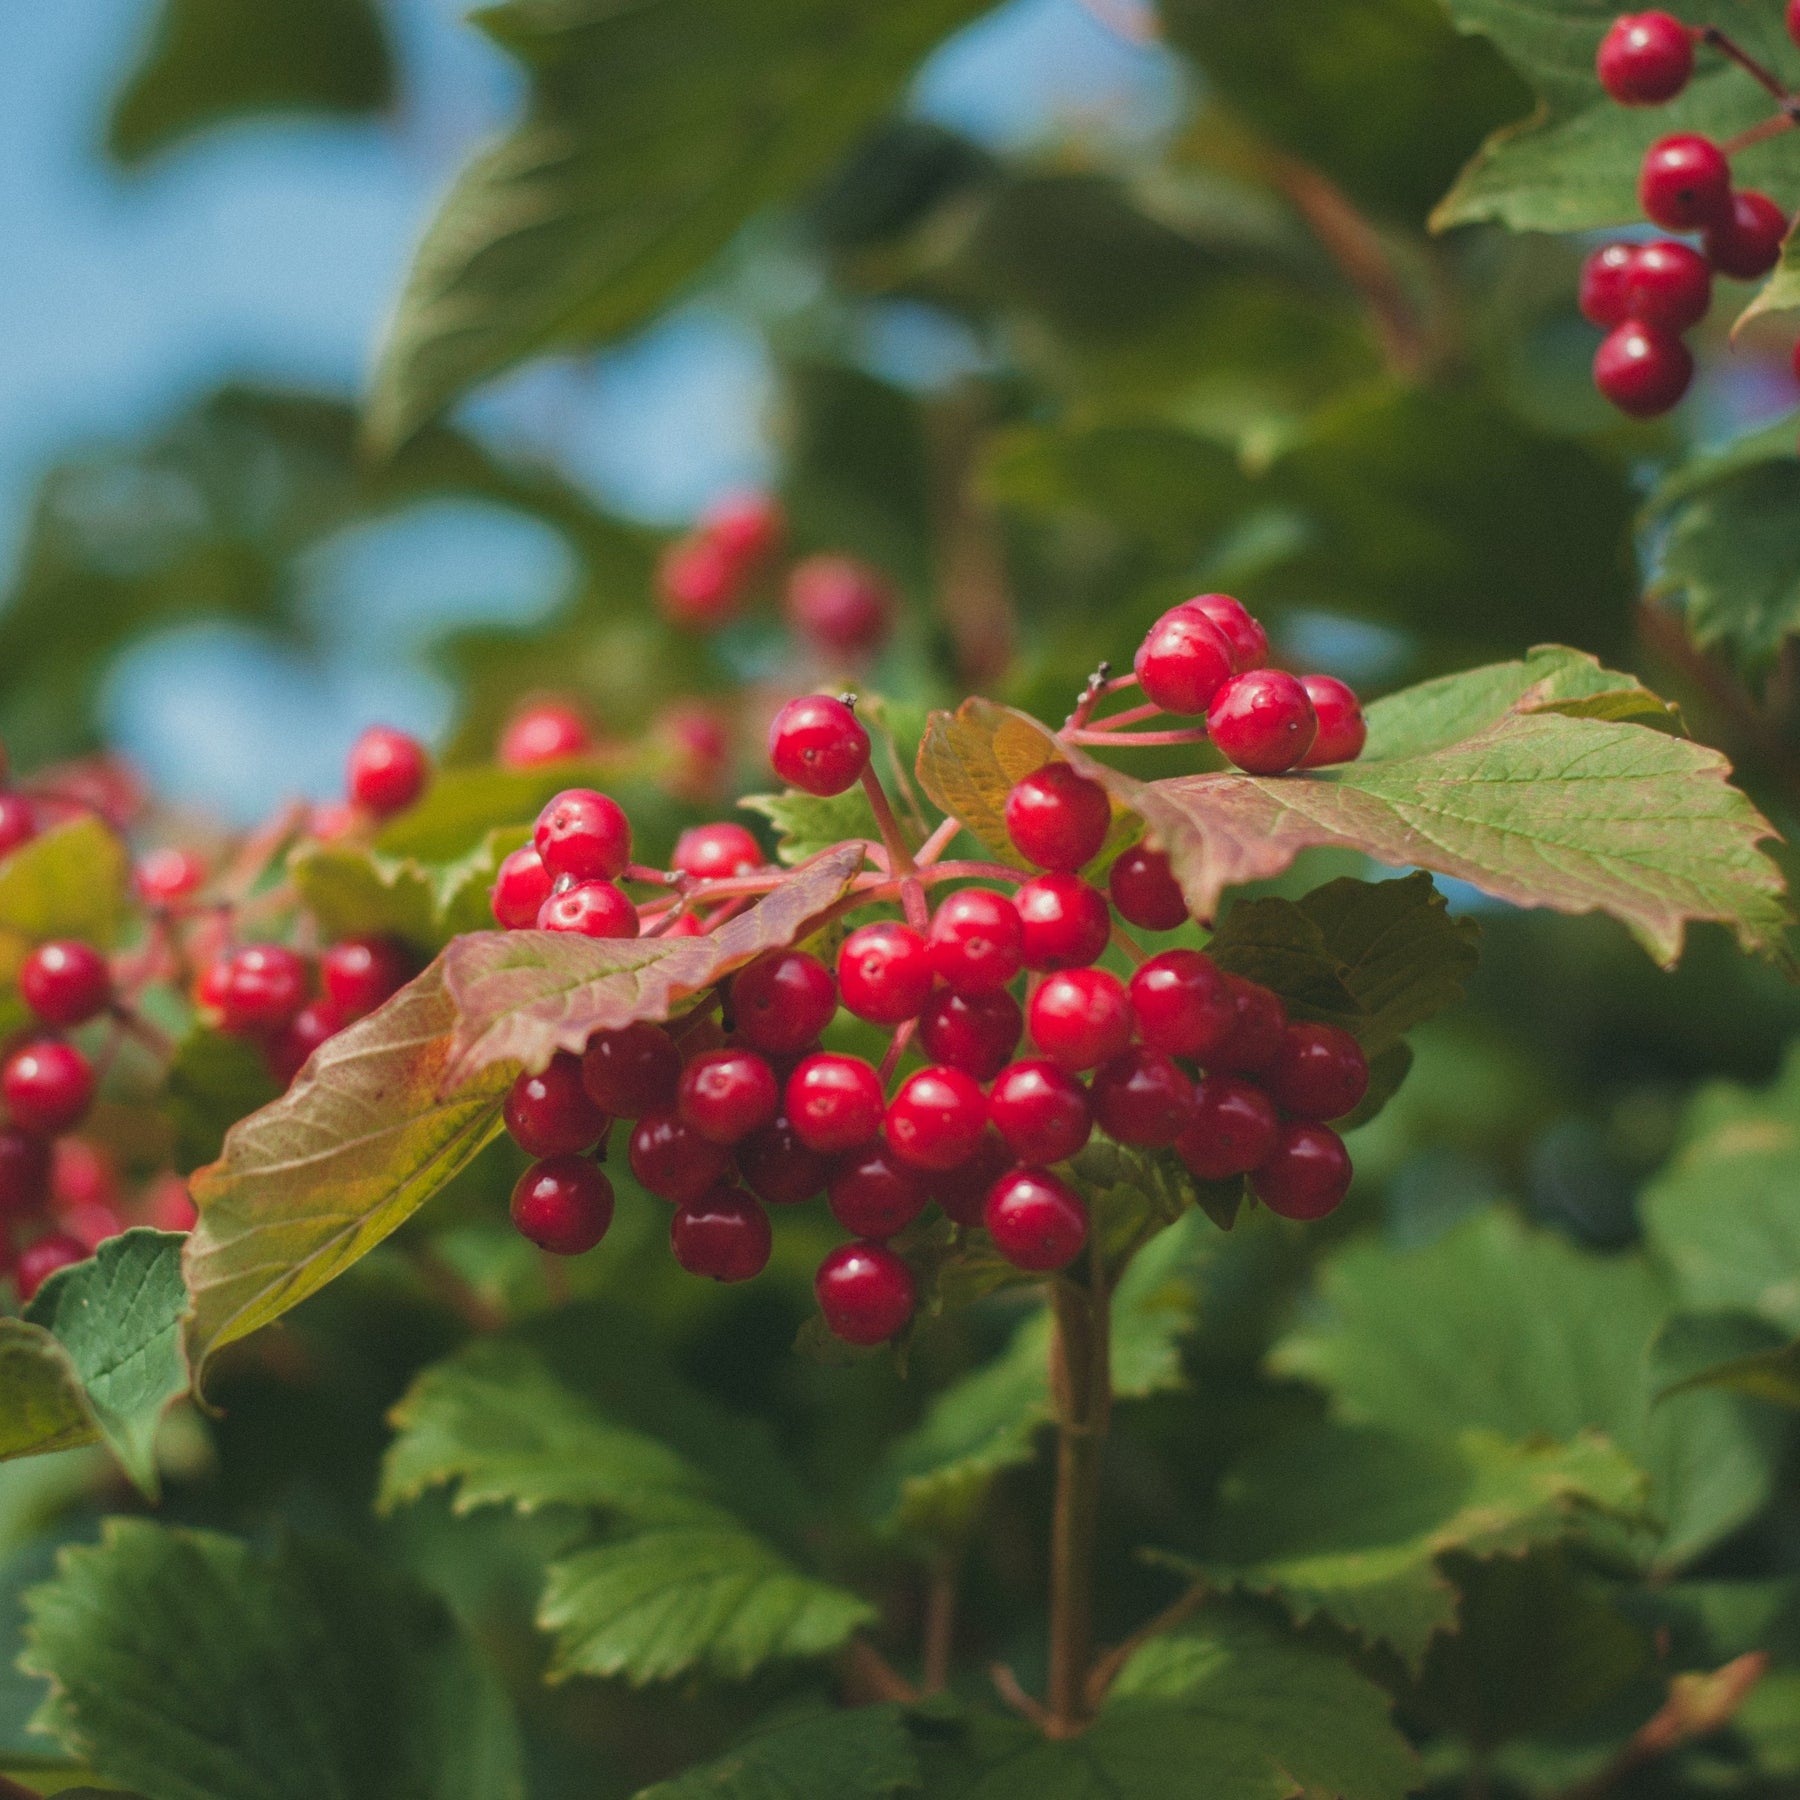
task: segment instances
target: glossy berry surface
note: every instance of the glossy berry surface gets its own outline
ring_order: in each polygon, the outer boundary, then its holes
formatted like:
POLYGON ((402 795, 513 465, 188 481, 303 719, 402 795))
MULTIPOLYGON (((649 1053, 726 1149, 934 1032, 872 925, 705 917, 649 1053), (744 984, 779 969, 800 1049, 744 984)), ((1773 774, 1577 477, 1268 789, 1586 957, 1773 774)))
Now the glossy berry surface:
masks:
POLYGON ((1134 1022, 1131 1002, 1124 984, 1107 971, 1089 968, 1060 971, 1047 976, 1032 993, 1026 1009, 1027 1027, 1032 1040, 1047 1057, 1073 1072, 1089 1069, 1124 1050, 1130 1042, 1134 1022))
POLYGON ((1282 1111, 1310 1121, 1330 1121, 1352 1113, 1367 1092, 1369 1077, 1368 1063, 1357 1040, 1344 1030, 1325 1024, 1297 1022, 1286 1027, 1279 1050, 1263 1078, 1268 1091, 1282 1111))
POLYGON ((827 1191, 829 1209, 841 1225, 856 1237, 884 1240, 907 1228, 921 1214, 930 1199, 923 1172, 904 1161, 887 1145, 875 1144, 840 1159, 830 1175, 827 1191))
POLYGON ((1596 54, 1596 73, 1608 96, 1620 104, 1632 106, 1662 104, 1680 93, 1692 75, 1694 64, 1694 42, 1687 28, 1666 11, 1656 10, 1618 17, 1602 39, 1596 54))
POLYGON ((1224 977, 1236 1016, 1231 1031, 1205 1060, 1209 1066, 1248 1074, 1259 1074, 1269 1068, 1278 1052, 1288 1023, 1284 1004, 1269 988, 1233 974, 1224 977))
POLYGON ((536 922, 538 930, 574 933, 595 938, 635 938, 640 928, 637 910, 627 896, 609 880, 589 880, 552 894, 541 906, 536 922))
POLYGON ((1094 1115, 1102 1130, 1120 1144, 1162 1148, 1174 1144, 1191 1125, 1194 1114, 1194 1085, 1170 1056, 1143 1046, 1134 1046, 1100 1066, 1093 1077, 1091 1090, 1094 1115))
POLYGON ((589 1149, 598 1142, 608 1123, 608 1115, 594 1104, 583 1085, 581 1059, 566 1053, 557 1053, 543 1072, 521 1074, 515 1080, 502 1110, 507 1131, 525 1152, 536 1159, 567 1155, 589 1149))
POLYGON ((970 1157, 950 1170, 935 1172, 928 1176, 929 1193, 946 1217, 965 1227, 980 1226, 987 1194, 996 1180, 1015 1166, 1018 1158, 991 1127, 970 1157))
POLYGON ((700 1054, 686 1064, 676 1090, 678 1115, 704 1138, 716 1144, 731 1145, 773 1121, 779 1109, 781 1096, 774 1072, 764 1058, 746 1050, 721 1049, 700 1054))
POLYGON ((675 1114, 653 1114, 638 1119, 628 1142, 628 1163, 635 1178, 645 1190, 676 1205, 697 1197, 725 1175, 731 1162, 728 1150, 707 1140, 675 1114))
POLYGON ((1146 698, 1169 712, 1187 716, 1204 715, 1218 690, 1235 673, 1231 643, 1214 622, 1197 612, 1175 608, 1156 622, 1135 654, 1134 669, 1146 698))
POLYGON ((670 1222, 670 1245, 676 1262, 688 1273, 728 1283, 750 1280, 767 1265, 772 1247, 772 1232, 768 1215, 752 1196, 723 1182, 678 1207, 670 1222))
POLYGON ((854 786, 869 763, 870 743, 867 733, 848 705, 828 696, 812 695, 793 700, 778 713, 769 729, 768 746, 770 763, 776 775, 791 786, 819 797, 834 796, 854 786))
POLYGON ((589 1098, 607 1115, 635 1119, 651 1113, 673 1112, 682 1065, 680 1050, 661 1025, 640 1020, 619 1029, 599 1032, 590 1038, 582 1057, 582 1081, 589 1098))
POLYGON ((1659 139, 1646 154, 1639 177, 1639 201, 1645 215, 1656 224, 1674 233, 1701 230, 1730 217, 1731 185, 1729 164, 1723 152, 1709 138, 1684 132, 1659 139))
POLYGON ((90 944, 77 940, 57 940, 38 945, 19 967, 17 981, 21 997, 40 1020, 52 1026, 71 1027, 87 1022, 105 1010, 112 997, 111 971, 105 958, 90 944))
POLYGON ((504 768, 527 769, 586 756, 594 749, 594 738, 580 712, 567 702, 548 700, 529 705, 516 713, 504 727, 497 748, 497 759, 504 768))
POLYGON ((9 1056, 0 1072, 0 1087, 13 1125, 20 1131, 52 1137, 75 1126, 87 1112, 92 1100, 95 1082, 92 1068, 81 1051, 59 1040, 46 1039, 24 1045, 9 1056))
POLYGON ((320 961, 320 978, 326 995, 340 1009, 346 1020, 358 1018, 377 1009, 411 978, 415 968, 412 955, 399 941, 381 936, 345 939, 323 951, 320 961))
POLYGON ((764 864, 763 854, 753 834, 742 825, 727 821, 700 825, 684 830, 677 839, 671 862, 672 868, 699 880, 727 879, 752 873, 764 864))
POLYGON ((824 1191, 831 1170, 830 1159, 805 1146, 784 1114, 778 1114, 774 1120, 739 1143, 735 1151, 736 1166, 744 1182, 767 1204, 781 1206, 802 1204, 824 1191))
POLYGON ((1307 1221, 1321 1219, 1336 1209, 1347 1193, 1354 1170, 1342 1139, 1326 1125, 1296 1120, 1281 1126, 1270 1154, 1251 1174, 1251 1184, 1259 1199, 1275 1213, 1289 1219, 1307 1221))
POLYGON ((1679 335, 1703 319, 1710 307, 1712 272, 1708 259, 1682 242, 1661 240, 1639 246, 1624 279, 1625 316, 1679 335))
POLYGON ((283 1088, 289 1086, 318 1048, 343 1029, 350 1021, 330 997, 321 997, 310 1001, 285 1025, 263 1040, 264 1059, 272 1078, 283 1088))
POLYGON ((1782 244, 1791 220, 1769 196, 1753 189, 1733 192, 1729 216, 1717 222, 1706 231, 1704 241, 1707 258, 1720 273, 1738 280, 1756 280, 1772 271, 1780 259, 1782 244))
POLYGON ((1025 968, 1040 972, 1091 965, 1104 952, 1111 935, 1111 918, 1107 900, 1097 889, 1073 874, 1050 872, 1023 883, 1013 898, 1022 925, 1022 955, 1025 968))
POLYGON ((1204 1180, 1222 1180, 1245 1174, 1266 1160, 1275 1147, 1280 1126, 1279 1113, 1264 1089, 1237 1075, 1208 1075, 1195 1086, 1193 1119, 1175 1145, 1176 1153, 1193 1174, 1204 1180))
POLYGON ((1111 808, 1105 789, 1063 762, 1051 762, 1016 782, 1004 803, 1004 820, 1012 844, 1027 861, 1040 868, 1068 872, 1078 870, 1099 852, 1110 828, 1111 808))
POLYGON ((1126 923, 1148 931, 1167 931, 1179 928, 1188 918, 1185 901, 1165 853, 1141 844, 1127 849, 1115 860, 1109 873, 1109 893, 1114 906, 1126 923))
POLYGON ((1626 294, 1626 281, 1637 254, 1637 246, 1629 243, 1612 243, 1596 249, 1584 260, 1578 288, 1578 308, 1590 323, 1609 329, 1623 322, 1629 315, 1626 294))
POLYGON ((837 965, 838 985, 845 1007, 856 1016, 876 1024, 894 1025, 917 1016, 931 994, 934 977, 932 956, 924 936, 901 922, 881 921, 855 928, 841 945, 837 965))
POLYGON ((817 958, 797 950, 769 951, 739 971, 730 988, 730 1013, 738 1034, 754 1048, 776 1056, 795 1054, 811 1045, 836 1013, 839 993, 830 971, 817 958))
POLYGON ((788 1078, 783 1107, 799 1139, 811 1149, 828 1155, 856 1149, 872 1140, 881 1128, 886 1102, 878 1072, 863 1059, 832 1053, 818 1053, 803 1060, 788 1078))
POLYGON ((879 572, 852 557, 824 554, 801 559, 789 573, 784 600, 784 613, 795 633, 829 655, 853 659, 867 656, 880 647, 890 632, 895 603, 891 586, 879 572))
POLYGON ((553 881, 533 846, 525 846, 509 854, 501 863, 490 896, 490 906, 496 920, 505 930, 535 928, 539 911, 550 896, 553 881))
POLYGON ((861 1346, 872 1346, 890 1339, 910 1321, 916 1301, 916 1283, 906 1262, 883 1245, 858 1241, 834 1248, 820 1263, 815 1279, 815 1295, 829 1330, 842 1341, 861 1346))
POLYGON ((215 998, 222 1030, 239 1034, 254 1034, 277 1030, 297 1014, 307 999, 308 971, 300 956, 281 945, 251 944, 230 953, 218 966, 215 998))
POLYGON ((1207 730, 1215 746, 1237 767, 1251 774, 1278 773, 1298 765, 1309 752, 1317 734, 1317 719, 1306 691, 1296 677, 1280 670, 1259 669, 1234 678, 1219 690, 1207 712, 1207 730))
POLYGON ((988 1101, 975 1079, 954 1067, 933 1065, 914 1073, 901 1085, 886 1110, 882 1128, 887 1143, 899 1158, 918 1169, 940 1171, 956 1166, 974 1153, 988 1123, 988 1101))
POLYGON ((713 630, 724 624, 736 611, 742 584, 742 565, 715 538, 696 533, 670 544, 658 561, 657 592, 662 611, 672 623, 694 630, 713 630))
POLYGON ((1017 1001, 1003 989, 967 996, 942 988, 933 995, 919 1014, 918 1041, 924 1053, 934 1062, 958 1069, 980 1081, 991 1080, 1011 1057, 1023 1032, 1023 1013, 1017 1001))
POLYGON ((1229 1037, 1237 1024, 1237 1006, 1223 974, 1205 953, 1183 949, 1163 952, 1147 960, 1134 971, 1128 988, 1138 1028, 1146 1045, 1171 1056, 1204 1061, 1229 1037))
POLYGON ((1635 320, 1628 320, 1605 338, 1595 354, 1593 373, 1596 388, 1611 403, 1634 418, 1654 417, 1671 409, 1684 395, 1695 371, 1692 355, 1680 338, 1635 320))
POLYGON ((931 919, 928 937, 933 971, 956 992, 971 994, 993 991, 1008 984, 1023 966, 1023 927, 1015 904, 1006 896, 988 889, 972 888, 953 893, 940 903, 931 919))
POLYGON ((1269 657, 1269 642, 1263 627, 1240 601, 1227 594, 1209 593, 1196 596, 1183 603, 1177 610, 1194 612, 1215 625, 1224 636, 1231 650, 1233 669, 1239 673, 1264 666, 1269 657))
POLYGON ((1002 1177, 990 1191, 984 1206, 984 1222, 999 1254, 1014 1266, 1036 1272, 1048 1272, 1068 1266, 1085 1244, 1089 1220, 1084 1202, 1074 1190, 1045 1169, 1025 1168, 1002 1177))
POLYGON ((89 1253, 81 1242, 66 1232, 58 1231, 41 1238, 20 1252, 14 1270, 14 1278, 21 1303, 29 1303, 48 1279, 59 1270, 84 1261, 89 1253))
POLYGON ((541 811, 534 830, 533 845, 553 881, 565 877, 578 882, 615 879, 625 871, 631 856, 631 826, 622 808, 609 796, 592 789, 575 788, 556 795, 541 811))
POLYGON ((996 1077, 989 1099, 990 1119, 1016 1162, 1047 1164, 1066 1160, 1088 1143, 1094 1121, 1089 1091, 1074 1075, 1048 1059, 1030 1058, 1011 1064, 996 1077))
POLYGON ((1355 761, 1360 755, 1367 740, 1367 727, 1358 697, 1349 685, 1329 675, 1312 674, 1301 677, 1301 684, 1312 704, 1317 722, 1317 729, 1312 746, 1300 761, 1298 767, 1309 768, 1355 761))
POLYGON ((0 856, 4 856, 36 836, 38 827, 35 809, 29 799, 16 793, 0 792, 0 856))
POLYGON ((418 801, 429 780, 430 764, 424 748, 414 737, 389 727, 375 725, 362 733, 351 750, 347 767, 346 792, 350 802, 381 818, 402 812, 418 801))
POLYGON ((575 1155, 559 1155, 533 1164, 519 1177, 511 1196, 510 1215, 515 1228, 532 1243, 553 1255, 568 1256, 581 1254, 597 1246, 609 1228, 614 1212, 614 1192, 606 1174, 592 1163, 575 1155))

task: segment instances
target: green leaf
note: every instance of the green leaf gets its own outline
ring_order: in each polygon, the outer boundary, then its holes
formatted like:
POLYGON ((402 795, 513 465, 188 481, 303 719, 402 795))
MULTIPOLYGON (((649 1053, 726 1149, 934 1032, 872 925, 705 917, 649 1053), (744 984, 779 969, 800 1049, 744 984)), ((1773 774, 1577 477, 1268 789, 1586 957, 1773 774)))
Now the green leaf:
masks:
POLYGON ((275 1100, 281 1092, 270 1072, 260 1046, 251 1040, 198 1026, 180 1039, 168 1070, 164 1100, 175 1134, 176 1164, 184 1175, 218 1158, 230 1127, 275 1100))
POLYGON ((778 1720, 750 1735, 721 1757, 642 1791, 635 1800, 875 1800, 920 1787, 918 1759, 898 1707, 865 1706, 778 1720))
POLYGON ((0 1455, 0 1459, 43 1454, 97 1442, 100 1435, 68 1351, 46 1330, 16 1319, 0 1319, 0 1455))
POLYGON ((1800 1410, 1800 1338, 1782 1347, 1753 1352, 1723 1361, 1665 1391, 1678 1393, 1697 1386, 1721 1389, 1794 1410, 1800 1410))
POLYGON ((894 102, 916 63, 941 36, 981 10, 975 0, 777 0, 749 9, 715 0, 658 0, 623 8, 609 0, 511 0, 480 15, 482 24, 529 72, 532 94, 524 122, 465 168, 420 245, 378 373, 370 413, 377 437, 394 445, 476 383, 535 353, 615 338, 645 321, 708 263, 752 213, 811 187, 894 102))
POLYGON ((242 114, 308 111, 344 115, 380 112, 392 105, 395 89, 393 61, 379 14, 370 0, 284 0, 280 6, 246 8, 229 0, 164 0, 147 51, 113 104, 107 147, 120 162, 136 163, 205 126, 242 114))
POLYGON ((327 1793, 348 1800, 517 1800, 524 1794, 518 1743, 507 1699, 441 1602, 341 1548, 288 1541, 267 1561, 230 1537, 111 1518, 98 1545, 65 1550, 53 1581, 28 1594, 27 1670, 54 1683, 37 1724, 95 1773, 170 1800, 310 1800, 327 1793))
POLYGON ((880 832, 864 789, 858 784, 839 795, 828 797, 813 796, 789 789, 779 794, 756 794, 743 797, 737 805, 771 820, 778 832, 777 854, 782 864, 799 865, 846 840, 880 841, 880 832))
POLYGON ((426 958, 434 954, 460 933, 494 928, 489 895, 501 859, 529 839, 529 823, 487 832, 475 849, 451 862, 424 863, 414 857, 393 857, 370 847, 310 843, 302 846, 290 861, 290 871, 300 895, 329 939, 379 934, 400 939, 426 958))
POLYGON ((18 970, 35 945, 53 938, 78 938, 104 948, 114 944, 124 913, 130 861, 122 840, 96 817, 88 816, 55 826, 0 859, 0 1035, 10 1035, 25 1025, 30 1017, 16 991, 18 970))
POLYGON ((1791 227, 1783 243, 1781 258, 1775 270, 1739 319, 1738 328, 1760 314, 1800 310, 1800 236, 1791 227))
POLYGON ((447 1086, 454 1012, 439 964, 434 965, 373 1014, 359 1020, 319 1049, 288 1094, 230 1129, 219 1161, 197 1173, 191 1187, 200 1218, 188 1241, 185 1269, 193 1306, 187 1345, 197 1376, 215 1350, 262 1327, 332 1280, 398 1228, 482 1149, 500 1129, 500 1108, 511 1079, 505 1066, 493 1066, 447 1086))

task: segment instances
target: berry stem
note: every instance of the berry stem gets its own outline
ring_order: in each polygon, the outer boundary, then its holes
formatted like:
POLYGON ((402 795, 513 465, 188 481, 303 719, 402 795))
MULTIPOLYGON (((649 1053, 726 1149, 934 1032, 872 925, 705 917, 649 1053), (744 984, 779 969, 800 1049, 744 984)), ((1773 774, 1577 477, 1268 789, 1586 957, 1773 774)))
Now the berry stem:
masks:
POLYGON ((1085 730, 1066 731, 1059 735, 1065 743, 1107 746, 1166 746, 1208 742, 1208 733, 1204 727, 1147 732, 1129 732, 1115 733, 1099 727, 1085 730))
POLYGON ((860 776, 861 783, 877 822, 886 851, 890 873, 901 876, 914 876, 917 872, 917 866, 882 784, 872 767, 865 765, 860 776))
POLYGON ((923 870, 934 865, 962 829, 962 822, 953 816, 944 820, 932 831, 923 844, 915 859, 918 867, 923 870))
POLYGON ((1785 102, 1782 110, 1772 117, 1746 129, 1719 145, 1722 151, 1728 158, 1756 144, 1784 134, 1800 125, 1800 102, 1785 102))
POLYGON ((1079 698, 1073 711, 1065 722, 1065 729, 1079 728, 1087 723, 1095 705, 1107 688, 1111 664, 1103 660, 1089 678, 1079 698))
MULTIPOLYGON (((1146 703, 1095 722, 1085 728, 1097 732, 1110 732, 1163 715, 1163 709, 1153 703, 1146 703)), ((1073 730, 1081 730, 1085 724, 1085 720, 1072 720, 1060 735, 1066 736, 1073 730)))
POLYGON ((903 1021, 896 1029, 884 1054, 879 1070, 879 1076, 884 1088, 889 1084, 917 1028, 917 1018, 903 1021))
POLYGON ((1715 26, 1707 25, 1699 29, 1697 34, 1701 42, 1725 56, 1745 71, 1778 101, 1787 102, 1790 98, 1787 90, 1777 76, 1764 65, 1745 51, 1727 34, 1715 26))

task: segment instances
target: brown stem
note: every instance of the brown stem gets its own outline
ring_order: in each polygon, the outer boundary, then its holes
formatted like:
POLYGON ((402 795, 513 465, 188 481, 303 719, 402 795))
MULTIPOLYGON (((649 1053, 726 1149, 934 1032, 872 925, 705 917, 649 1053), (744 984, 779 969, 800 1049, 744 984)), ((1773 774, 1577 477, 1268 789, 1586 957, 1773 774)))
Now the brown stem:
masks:
POLYGON ((942 1552, 932 1561, 926 1590, 922 1658, 922 1692, 926 1695, 940 1694, 948 1688, 953 1656, 957 1602, 957 1559, 952 1552, 942 1552))
POLYGON ((1785 102, 1782 111, 1772 117, 1746 129, 1723 142, 1720 148, 1728 158, 1759 143, 1784 134, 1800 126, 1800 102, 1785 102))
POLYGON ((1049 1729, 1049 1716, 1044 1707, 1024 1689, 1013 1670, 1008 1665, 996 1663, 990 1666, 990 1676, 996 1691, 1007 1706, 1041 1729, 1049 1729))
POLYGON ((1724 32, 1715 26, 1700 27, 1697 34, 1701 42, 1718 51, 1747 72, 1767 91, 1777 99, 1784 101, 1789 98, 1787 89, 1774 73, 1744 50, 1724 32))
POLYGON ((905 1705, 916 1703, 920 1696, 917 1689, 901 1675, 867 1639, 859 1636, 851 1640, 840 1654, 837 1667, 840 1685, 846 1704, 853 1705, 896 1702, 905 1705))
POLYGON ((1200 1608, 1212 1591, 1203 1583, 1197 1583, 1173 1603, 1124 1640, 1096 1660, 1088 1677, 1087 1700, 1090 1709, 1097 1709, 1121 1670, 1144 1644, 1172 1629, 1200 1608))

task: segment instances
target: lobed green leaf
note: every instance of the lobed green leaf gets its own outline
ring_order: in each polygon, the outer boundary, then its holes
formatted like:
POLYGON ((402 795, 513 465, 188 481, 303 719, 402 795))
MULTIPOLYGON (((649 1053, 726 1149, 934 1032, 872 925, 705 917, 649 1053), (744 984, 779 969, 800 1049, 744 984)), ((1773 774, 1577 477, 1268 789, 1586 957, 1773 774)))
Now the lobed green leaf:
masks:
POLYGON ((888 1704, 781 1717, 747 1736, 724 1755, 640 1792, 635 1800, 876 1800, 921 1786, 919 1761, 900 1709, 888 1704))

